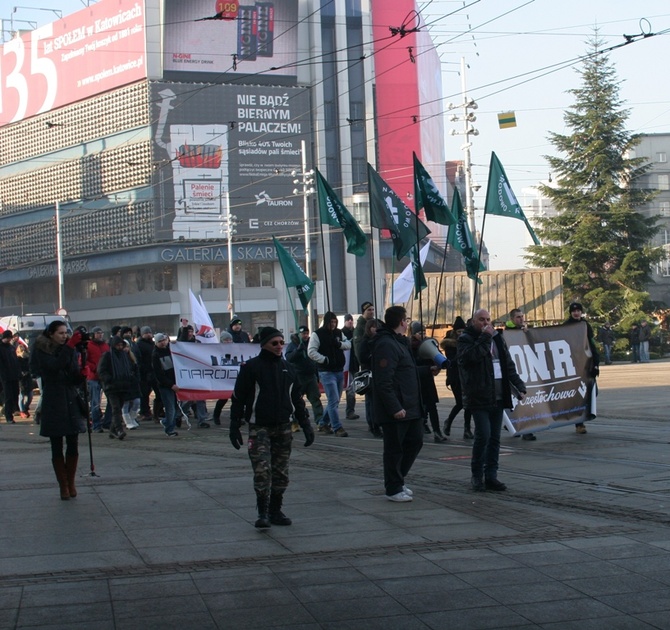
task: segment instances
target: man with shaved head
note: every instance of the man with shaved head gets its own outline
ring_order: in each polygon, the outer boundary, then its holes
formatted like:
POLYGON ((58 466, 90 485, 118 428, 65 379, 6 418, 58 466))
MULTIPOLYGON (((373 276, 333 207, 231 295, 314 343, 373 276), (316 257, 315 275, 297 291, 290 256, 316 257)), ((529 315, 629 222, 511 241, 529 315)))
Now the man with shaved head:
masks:
POLYGON ((475 426, 475 435, 471 461, 472 489, 477 492, 488 490, 505 491, 506 485, 498 480, 498 466, 503 410, 512 408, 512 393, 521 401, 526 393, 525 383, 520 379, 502 335, 498 334, 491 324, 490 313, 483 308, 475 312, 469 325, 457 340, 457 359, 462 388, 464 409, 471 410, 475 426))

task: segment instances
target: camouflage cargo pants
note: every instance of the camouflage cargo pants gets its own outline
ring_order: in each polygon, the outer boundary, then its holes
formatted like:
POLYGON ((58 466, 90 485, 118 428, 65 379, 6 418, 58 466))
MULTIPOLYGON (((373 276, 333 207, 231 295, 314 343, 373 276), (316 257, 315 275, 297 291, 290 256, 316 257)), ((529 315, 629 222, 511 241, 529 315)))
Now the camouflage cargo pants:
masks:
POLYGON ((253 424, 249 424, 248 451, 254 474, 254 489, 258 495, 269 493, 271 490, 276 493, 283 493, 287 488, 289 481, 289 463, 292 439, 291 422, 267 427, 253 424))

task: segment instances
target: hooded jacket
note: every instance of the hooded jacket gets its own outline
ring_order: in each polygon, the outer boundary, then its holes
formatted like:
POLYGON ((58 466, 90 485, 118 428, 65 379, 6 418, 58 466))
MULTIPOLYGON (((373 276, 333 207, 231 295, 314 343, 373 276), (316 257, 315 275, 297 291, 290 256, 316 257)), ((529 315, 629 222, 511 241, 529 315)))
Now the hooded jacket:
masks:
POLYGON ((308 357, 317 363, 319 371, 338 372, 342 372, 345 364, 345 359, 344 350, 351 350, 351 341, 345 338, 341 330, 337 328, 331 329, 329 324, 333 319, 337 319, 337 315, 330 311, 325 313, 323 320, 323 325, 310 336, 308 347, 308 357))

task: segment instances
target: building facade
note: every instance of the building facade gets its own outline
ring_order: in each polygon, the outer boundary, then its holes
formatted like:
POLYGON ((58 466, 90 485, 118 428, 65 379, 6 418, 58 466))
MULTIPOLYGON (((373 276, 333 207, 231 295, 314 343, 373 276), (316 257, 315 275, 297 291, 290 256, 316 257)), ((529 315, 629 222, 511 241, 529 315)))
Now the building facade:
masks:
MULTIPOLYGON (((389 15, 388 3, 365 0, 282 0, 235 7, 235 15, 213 15, 214 4, 206 0, 102 0, 90 7, 15 38, 3 46, 0 129, 0 315, 53 311, 62 304, 76 323, 110 325, 116 323, 145 324, 173 333, 181 316, 190 318, 189 290, 202 296, 216 327, 225 328, 234 310, 251 332, 266 324, 291 332, 295 327, 292 303, 285 286, 271 239, 275 235, 303 267, 306 263, 318 286, 311 313, 313 325, 323 311, 356 312, 361 302, 383 294, 383 277, 391 268, 391 243, 382 239, 361 259, 348 254, 341 232, 321 225, 311 183, 312 169, 318 168, 369 234, 366 164, 370 163, 388 178, 395 167, 386 159, 392 137, 377 138, 378 108, 374 90, 391 90, 375 69, 394 48, 375 48, 372 23, 376 4, 383 20, 399 24, 416 3, 402 0, 389 15)), ((412 150, 432 163, 444 160, 443 145, 434 139, 442 119, 434 113, 404 124, 421 132, 391 143, 404 148, 410 178, 412 150)), ((436 246, 426 265, 436 271, 442 258, 436 246)), ((414 33, 424 43, 426 60, 435 61, 424 33, 414 33)), ((416 87, 423 66, 411 63, 416 87)), ((422 97, 417 89, 413 97, 418 107, 422 97)), ((392 114, 384 103, 384 121, 392 114)), ((405 51, 406 39, 395 47, 405 51)))

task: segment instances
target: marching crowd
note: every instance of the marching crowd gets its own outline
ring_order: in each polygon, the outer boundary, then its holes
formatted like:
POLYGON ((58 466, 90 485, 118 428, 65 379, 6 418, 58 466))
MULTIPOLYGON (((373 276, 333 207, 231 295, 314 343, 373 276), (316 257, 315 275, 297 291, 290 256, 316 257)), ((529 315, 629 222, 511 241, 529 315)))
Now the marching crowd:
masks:
MULTIPOLYGON (((306 447, 315 441, 304 397, 310 404, 317 433, 349 437, 338 410, 345 383, 346 350, 349 354, 348 373, 368 376, 363 411, 370 434, 383 440, 383 468, 386 499, 396 502, 412 502, 414 493, 404 482, 423 445, 425 434, 432 434, 436 443, 446 442, 459 411, 464 410, 463 439, 472 440, 471 483, 473 491, 503 491, 507 487, 497 477, 503 411, 512 407, 512 397, 522 400, 527 391, 508 352, 504 331, 493 328, 489 311, 480 308, 467 323, 459 316, 440 345, 446 357, 437 362, 425 350, 425 328, 420 321, 411 322, 402 306, 391 306, 378 320, 373 303, 365 301, 356 324, 349 314, 340 330, 336 313, 328 311, 315 332, 302 325, 284 349, 284 333, 272 327, 261 328, 253 340, 261 346, 259 355, 241 364, 230 406, 230 441, 237 450, 244 444, 241 425, 248 425, 247 440, 258 510, 257 529, 292 523, 282 511, 293 433, 303 430, 306 447), (435 378, 443 367, 455 403, 442 427, 438 416, 435 378), (325 394, 325 405, 321 403, 320 386, 325 394)), ((78 435, 89 430, 121 441, 143 422, 161 423, 166 436, 173 439, 190 412, 201 429, 211 428, 205 400, 180 400, 168 335, 145 327, 114 326, 107 338, 102 328, 78 328, 71 334, 66 323, 54 320, 29 348, 16 332, 3 331, 0 346, 0 375, 6 423, 14 423, 14 413, 28 419, 36 383, 41 394, 33 416, 42 436, 50 438, 53 467, 63 500, 78 496, 75 483, 78 455, 78 435)), ((221 336, 221 343, 252 343, 236 316, 221 336)), ((637 348, 633 361, 648 361, 648 324, 644 321, 634 335, 637 348)), ((357 419, 355 380, 348 379, 344 420, 357 419)), ((614 335, 608 323, 598 333, 607 364, 611 363, 614 335)), ((527 329, 523 311, 513 308, 504 329, 527 329)), ((196 342, 195 330, 183 319, 176 337, 181 342, 196 342)), ((593 331, 587 322, 589 343, 593 354, 592 376, 598 375, 599 355, 593 331)), ((572 303, 566 324, 583 321, 582 304, 572 303)), ((226 399, 216 401, 212 421, 219 426, 226 399)), ((577 433, 587 433, 583 424, 576 424, 577 433)), ((522 439, 536 440, 532 433, 522 439)))

